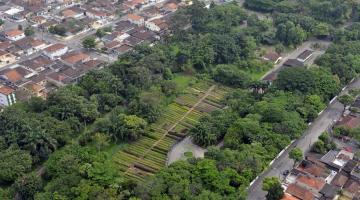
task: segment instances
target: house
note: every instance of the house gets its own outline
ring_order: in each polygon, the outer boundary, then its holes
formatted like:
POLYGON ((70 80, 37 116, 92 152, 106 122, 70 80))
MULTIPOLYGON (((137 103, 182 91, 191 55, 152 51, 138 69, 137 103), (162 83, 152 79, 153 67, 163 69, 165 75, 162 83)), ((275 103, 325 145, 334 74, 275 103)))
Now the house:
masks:
POLYGON ((120 21, 116 23, 115 31, 122 32, 126 32, 135 28, 135 25, 133 24, 129 21, 120 21))
POLYGON ((276 64, 283 58, 277 53, 273 52, 269 52, 265 54, 262 58, 263 60, 273 62, 275 64, 276 64))
POLYGON ((8 52, 1 50, 0 51, 0 63, 3 64, 8 64, 16 62, 16 56, 8 52))
POLYGON ((61 61, 65 64, 72 67, 76 65, 77 64, 85 62, 90 60, 90 56, 87 54, 80 52, 71 52, 66 54, 62 56, 61 57, 61 61))
POLYGON ((289 194, 285 193, 282 199, 280 200, 297 200, 299 199, 289 194))
POLYGON ((352 199, 356 200, 360 198, 360 183, 357 181, 351 179, 344 185, 343 190, 343 195, 351 199, 352 199))
POLYGON ((313 55, 314 51, 310 50, 306 50, 302 52, 297 58, 297 60, 301 62, 305 62, 307 60, 313 55))
POLYGON ((135 46, 143 42, 144 40, 131 36, 127 38, 123 41, 123 43, 128 45, 131 46, 135 46))
POLYGON ((315 192, 319 192, 325 184, 325 181, 321 179, 317 178, 307 175, 299 175, 296 180, 296 183, 300 186, 307 189, 307 190, 315 192))
POLYGON ((73 7, 68 8, 62 11, 61 12, 61 16, 64 18, 80 18, 84 16, 84 11, 82 10, 78 7, 73 6, 73 7))
POLYGON ((95 19, 99 20, 100 19, 106 19, 108 18, 108 14, 104 12, 93 9, 87 9, 86 12, 86 16, 90 18, 91 19, 95 19))
POLYGON ((157 37, 157 35, 153 32, 139 27, 139 28, 135 30, 130 33, 129 34, 134 37, 142 40, 145 41, 149 42, 150 44, 156 41, 157 37))
POLYGON ((32 17, 30 21, 33 23, 34 23, 35 26, 38 26, 45 23, 47 21, 46 18, 45 18, 42 16, 36 16, 32 17))
POLYGON ((132 23, 137 25, 140 26, 144 25, 144 18, 138 15, 134 14, 128 14, 127 16, 127 20, 132 23))
POLYGON ((13 43, 15 46, 22 50, 22 53, 26 55, 30 55, 43 49, 48 45, 44 42, 45 41, 40 40, 30 37, 26 37, 24 38, 14 42, 13 43))
POLYGON ((340 172, 336 174, 336 175, 331 182, 331 186, 332 185, 336 187, 341 188, 344 186, 348 179, 348 177, 344 174, 340 172))
POLYGON ((42 55, 41 55, 32 59, 26 60, 18 64, 24 67, 26 69, 30 71, 38 73, 43 71, 51 66, 51 65, 55 63, 49 59, 49 58, 42 55))
POLYGON ((123 1, 123 5, 129 9, 133 10, 138 9, 144 4, 145 4, 145 0, 129 0, 124 2, 123 1))
POLYGON ((145 22, 145 27, 152 31, 158 32, 163 31, 167 29, 168 29, 168 25, 167 25, 166 21, 160 18, 156 19, 155 19, 148 21, 145 22))
POLYGON ((304 63, 300 61, 297 59, 289 59, 284 62, 283 66, 290 67, 300 67, 304 66, 304 63))
POLYGON ((10 40, 15 41, 25 38, 25 35, 23 31, 15 29, 7 31, 4 34, 5 38, 9 39, 10 40))
POLYGON ((57 86, 57 87, 61 87, 66 85, 72 83, 73 80, 71 78, 60 72, 55 72, 48 74, 46 77, 48 82, 49 82, 57 86))
POLYGON ((170 12, 174 12, 178 9, 178 5, 175 3, 168 3, 164 5, 163 10, 170 12))
POLYGON ((0 76, 9 81, 13 83, 14 84, 21 84, 23 79, 29 78, 34 75, 36 74, 24 68, 17 66, 13 67, 15 68, 9 68, 4 70, 0 72, 0 76))
POLYGON ((0 106, 5 107, 5 106, 9 106, 15 103, 16 103, 15 90, 9 87, 0 85, 0 106))
POLYGON ((68 49, 69 48, 65 45, 60 43, 56 43, 44 49, 43 54, 47 56, 48 57, 53 60, 57 57, 59 57, 67 53, 68 49))
POLYGON ((327 200, 334 200, 340 190, 338 187, 328 184, 325 184, 324 186, 319 193, 322 195, 322 199, 327 200))
POLYGON ((302 200, 314 200, 314 196, 311 192, 304 188, 296 184, 291 184, 287 187, 286 192, 286 193, 290 194, 295 197, 302 200))
POLYGON ((132 48, 132 47, 126 44, 123 44, 123 45, 116 47, 111 50, 111 52, 117 55, 120 55, 125 53, 133 49, 132 48))
POLYGON ((341 117, 341 118, 336 124, 336 126, 344 127, 350 129, 356 128, 359 127, 360 123, 360 118, 358 117, 357 117, 350 115, 346 115, 348 116, 341 117))
POLYGON ((40 97, 45 98, 46 98, 47 94, 46 92, 46 88, 44 86, 31 82, 26 83, 23 87, 22 85, 22 88, 30 92, 32 96, 40 97))

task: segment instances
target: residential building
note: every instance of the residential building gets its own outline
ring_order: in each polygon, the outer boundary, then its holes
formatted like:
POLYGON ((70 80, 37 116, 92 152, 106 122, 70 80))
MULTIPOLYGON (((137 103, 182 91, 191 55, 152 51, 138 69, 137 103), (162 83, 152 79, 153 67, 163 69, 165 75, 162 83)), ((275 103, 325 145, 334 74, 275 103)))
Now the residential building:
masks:
POLYGON ((160 18, 156 18, 158 19, 155 19, 148 21, 145 22, 145 27, 152 31, 158 32, 163 31, 169 28, 168 27, 167 23, 165 22, 166 21, 160 18))
POLYGON ((6 38, 10 40, 15 41, 25 38, 25 36, 24 32, 20 30, 15 29, 13 30, 5 31, 4 35, 5 37, 6 38))
POLYGON ((313 54, 315 52, 311 50, 306 50, 302 52, 297 58, 298 61, 303 62, 307 61, 313 54))
POLYGON ((68 49, 69 48, 65 45, 60 43, 56 43, 44 49, 43 54, 50 58, 50 59, 54 60, 54 59, 63 55, 67 53, 68 49))
POLYGON ((163 8, 165 11, 174 12, 178 9, 178 5, 175 3, 169 3, 165 4, 163 8))
POLYGON ((274 52, 269 52, 265 54, 262 58, 263 60, 273 62, 275 64, 277 64, 282 58, 278 53, 274 52))
POLYGON ((79 64, 90 60, 90 56, 89 55, 82 52, 71 52, 66 54, 62 56, 61 57, 61 61, 65 64, 69 66, 73 67, 77 64, 79 64))
POLYGON ((127 17, 128 21, 139 26, 143 26, 144 24, 144 18, 138 15, 134 14, 128 14, 127 17))
POLYGON ((0 84, 0 106, 5 107, 5 106, 9 106, 15 103, 16 103, 15 90, 7 86, 1 86, 0 84))
POLYGON ((16 60, 16 56, 8 52, 1 50, 0 51, 0 64, 7 64, 14 63, 16 60))

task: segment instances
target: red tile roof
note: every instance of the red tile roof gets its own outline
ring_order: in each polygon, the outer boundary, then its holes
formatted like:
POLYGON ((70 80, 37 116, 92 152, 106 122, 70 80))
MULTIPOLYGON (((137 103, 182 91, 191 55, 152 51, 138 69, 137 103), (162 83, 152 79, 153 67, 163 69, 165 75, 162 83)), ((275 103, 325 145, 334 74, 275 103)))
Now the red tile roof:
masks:
POLYGON ((4 33, 8 36, 12 37, 17 36, 23 34, 24 34, 24 32, 16 29, 8 31, 7 31, 4 33))
POLYGON ((66 47, 66 45, 59 43, 55 43, 57 44, 54 44, 44 49, 44 51, 50 52, 54 52, 64 48, 66 47))
POLYGON ((15 90, 9 87, 5 86, 0 86, 0 93, 5 95, 9 95, 12 94, 15 90))
POLYGON ((312 200, 314 199, 314 195, 306 189, 299 186, 295 184, 290 184, 286 190, 286 192, 302 200, 312 200))
POLYGON ((297 181, 306 185, 317 190, 321 190, 322 188, 325 184, 325 182, 319 179, 313 178, 309 176, 299 175, 297 179, 297 181))

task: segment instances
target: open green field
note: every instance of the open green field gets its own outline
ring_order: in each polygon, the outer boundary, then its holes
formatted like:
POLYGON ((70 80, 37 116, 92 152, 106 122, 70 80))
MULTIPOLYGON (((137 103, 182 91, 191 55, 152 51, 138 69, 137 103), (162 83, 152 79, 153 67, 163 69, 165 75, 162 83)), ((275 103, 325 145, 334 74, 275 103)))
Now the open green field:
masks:
MULTIPOLYGON (((221 100, 231 89, 227 87, 214 84, 210 82, 203 81, 192 86, 186 88, 183 95, 179 96, 171 103, 167 107, 158 121, 150 126, 149 135, 143 137, 137 141, 128 145, 123 149, 114 154, 113 160, 119 168, 120 171, 126 178, 137 181, 143 181, 146 176, 153 174, 165 166, 168 152, 175 143, 183 138, 188 134, 188 130, 194 126, 202 116, 206 115, 215 110, 222 109, 221 100)), ((178 80, 186 82, 189 80, 178 80)))

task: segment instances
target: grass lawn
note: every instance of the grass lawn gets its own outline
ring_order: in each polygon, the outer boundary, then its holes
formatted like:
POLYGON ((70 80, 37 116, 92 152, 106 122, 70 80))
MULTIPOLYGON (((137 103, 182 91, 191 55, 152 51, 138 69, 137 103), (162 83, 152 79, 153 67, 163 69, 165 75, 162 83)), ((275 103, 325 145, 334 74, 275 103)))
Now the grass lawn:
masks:
POLYGON ((187 88, 192 81, 195 80, 194 76, 187 75, 183 74, 175 74, 174 78, 171 80, 174 81, 178 86, 180 91, 181 91, 187 88))

